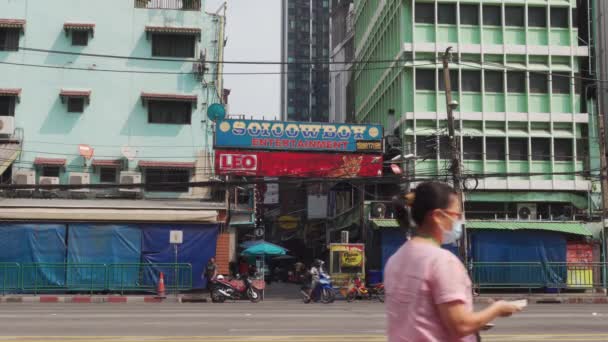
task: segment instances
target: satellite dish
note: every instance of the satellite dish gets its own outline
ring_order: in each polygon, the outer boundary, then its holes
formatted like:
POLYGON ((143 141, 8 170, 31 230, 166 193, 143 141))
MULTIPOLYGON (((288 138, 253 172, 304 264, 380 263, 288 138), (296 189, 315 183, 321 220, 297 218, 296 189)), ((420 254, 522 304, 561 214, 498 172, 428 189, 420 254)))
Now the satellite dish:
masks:
POLYGON ((213 121, 223 120, 226 116, 226 112, 225 107, 221 104, 216 103, 211 105, 210 105, 207 110, 207 115, 210 120, 213 121))
POLYGON ((137 150, 130 146, 126 145, 121 148, 121 152, 124 157, 131 161, 132 160, 136 158, 137 154, 137 150))

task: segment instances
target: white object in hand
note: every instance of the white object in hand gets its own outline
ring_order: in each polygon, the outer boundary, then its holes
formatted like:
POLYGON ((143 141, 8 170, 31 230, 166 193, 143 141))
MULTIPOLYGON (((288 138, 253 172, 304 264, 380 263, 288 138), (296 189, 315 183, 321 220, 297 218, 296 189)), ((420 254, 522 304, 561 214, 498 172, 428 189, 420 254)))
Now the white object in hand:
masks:
POLYGON ((526 299, 522 300, 510 301, 509 304, 511 304, 520 308, 521 309, 525 308, 528 304, 528 300, 526 299))

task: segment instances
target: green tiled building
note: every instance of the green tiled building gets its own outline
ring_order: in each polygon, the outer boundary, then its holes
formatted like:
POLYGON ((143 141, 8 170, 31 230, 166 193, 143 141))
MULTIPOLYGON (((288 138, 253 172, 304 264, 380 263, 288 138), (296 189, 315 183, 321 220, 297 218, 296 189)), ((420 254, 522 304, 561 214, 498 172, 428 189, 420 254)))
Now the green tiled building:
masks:
POLYGON ((446 48, 454 47, 450 66, 454 99, 459 103, 455 116, 465 174, 484 174, 467 180, 467 217, 482 219, 527 218, 532 220, 587 218, 594 203, 590 195, 597 187, 586 172, 599 169, 595 103, 588 99, 591 69, 589 39, 589 1, 563 0, 440 0, 355 0, 355 60, 367 62, 354 70, 356 118, 358 122, 383 122, 387 131, 401 136, 405 153, 413 153, 418 158, 407 167, 417 178, 424 177, 444 179, 449 171, 446 104, 441 61, 446 48))

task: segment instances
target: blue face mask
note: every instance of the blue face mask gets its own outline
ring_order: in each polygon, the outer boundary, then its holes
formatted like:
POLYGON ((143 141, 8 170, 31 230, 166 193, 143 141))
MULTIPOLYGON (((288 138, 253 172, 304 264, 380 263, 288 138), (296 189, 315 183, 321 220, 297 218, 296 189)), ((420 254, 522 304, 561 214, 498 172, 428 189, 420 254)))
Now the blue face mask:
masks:
POLYGON ((442 228, 442 243, 445 244, 452 244, 454 243, 461 238, 463 232, 463 228, 464 222, 461 220, 454 220, 451 218, 449 218, 453 220, 452 230, 446 230, 442 228))

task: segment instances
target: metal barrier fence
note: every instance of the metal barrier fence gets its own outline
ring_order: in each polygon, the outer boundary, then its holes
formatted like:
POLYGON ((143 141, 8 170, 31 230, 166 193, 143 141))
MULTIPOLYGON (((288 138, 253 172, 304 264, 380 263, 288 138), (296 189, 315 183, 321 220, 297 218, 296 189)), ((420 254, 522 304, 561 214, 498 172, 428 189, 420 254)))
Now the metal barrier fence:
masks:
POLYGON ((0 289, 3 294, 20 292, 24 293, 75 292, 86 292, 92 294, 96 292, 152 292, 156 290, 160 273, 164 273, 164 281, 167 291, 183 291, 192 289, 192 266, 188 264, 161 264, 139 263, 99 264, 94 263, 80 264, 52 263, 34 263, 30 264, 8 263, 0 263, 0 289))
POLYGON ((603 288, 607 284, 605 279, 607 263, 564 263, 546 262, 494 263, 478 262, 472 264, 471 275, 474 286, 479 289, 535 289, 544 288, 560 290, 569 289, 583 289, 603 288))

